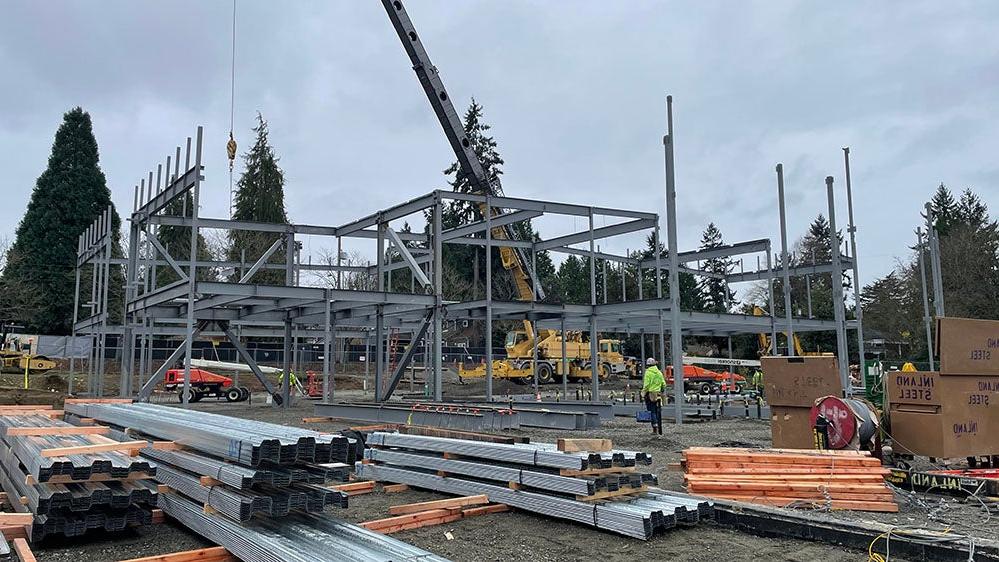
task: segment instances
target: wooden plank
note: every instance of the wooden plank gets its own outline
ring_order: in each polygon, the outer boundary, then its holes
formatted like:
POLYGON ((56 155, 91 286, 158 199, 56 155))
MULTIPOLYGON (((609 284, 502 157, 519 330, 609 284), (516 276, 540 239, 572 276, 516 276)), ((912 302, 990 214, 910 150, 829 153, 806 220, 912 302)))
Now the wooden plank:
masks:
POLYGON ((13 542, 13 550, 16 554, 20 562, 36 562, 36 559, 31 550, 25 538, 16 538, 13 542))
POLYGON ((560 469, 559 474, 563 476, 594 476, 610 474, 625 474, 637 472, 637 466, 630 466, 628 467, 613 467, 601 468, 579 469, 560 469))
POLYGON ((459 512, 432 518, 422 519, 418 521, 391 526, 372 529, 374 531, 383 534, 389 534, 401 531, 406 530, 448 523, 462 519, 463 515, 459 512))
POLYGON ((586 502, 638 494, 646 492, 649 490, 648 486, 644 486, 637 488, 625 487, 615 491, 601 491, 589 496, 576 495, 576 500, 586 502))
POLYGON ((769 481, 793 481, 804 482, 808 481, 825 482, 866 482, 880 483, 884 482, 884 476, 880 474, 831 474, 827 472, 814 474, 686 474, 685 479, 692 481, 708 480, 742 482, 769 481))
POLYGON ((27 539, 28 535, 28 527, 21 525, 4 525, 0 527, 0 531, 6 541, 12 541, 19 538, 23 539, 27 539))
MULTIPOLYGON (((824 467, 788 465, 784 466, 776 465, 749 463, 721 464, 712 463, 708 465, 689 464, 685 467, 685 471, 690 474, 746 474, 750 473, 757 474, 829 474, 832 469, 824 467)), ((835 467, 836 474, 876 474, 884 476, 890 474, 891 470, 886 468, 866 467, 835 467)))
POLYGON ((334 419, 330 417, 303 417, 301 420, 302 423, 323 423, 330 422, 334 419))
POLYGON ((156 450, 175 451, 180 450, 184 450, 185 447, 172 441, 152 441, 148 443, 152 449, 156 450))
POLYGON ((164 512, 160 509, 152 509, 151 512, 152 517, 151 524, 159 524, 164 522, 166 517, 164 512))
POLYGON ((105 452, 125 452, 139 450, 148 446, 148 442, 144 441, 129 441, 127 442, 101 443, 97 444, 44 449, 40 450, 40 456, 48 458, 72 455, 81 455, 105 452))
POLYGON ((51 418, 62 418, 64 414, 64 410, 6 410, 0 409, 0 416, 5 417, 28 416, 33 416, 37 415, 44 416, 51 418))
POLYGON ((219 486, 223 484, 222 482, 214 478, 207 476, 199 476, 199 483, 203 486, 210 487, 215 486, 219 486))
POLYGON ((481 515, 511 511, 511 508, 506 504, 491 504, 485 506, 463 509, 461 513, 466 517, 469 517, 481 515))
POLYGON ((51 427, 11 427, 6 429, 5 434, 9 436, 36 436, 59 435, 105 435, 111 432, 109 428, 101 426, 53 426, 51 427))
POLYGON ((557 450, 565 452, 610 452, 613 447, 611 439, 575 438, 559 438, 557 441, 557 450))
POLYGON ((210 547, 205 548, 167 554, 136 558, 120 561, 123 562, 238 562, 238 559, 230 553, 223 547, 210 547))
POLYGON ((79 418, 77 423, 81 426, 92 426, 96 424, 96 420, 92 418, 79 418))
POLYGON ((382 486, 382 491, 386 493, 395 493, 408 491, 411 488, 406 484, 390 484, 382 486))
POLYGON ((421 510, 417 512, 380 519, 363 522, 358 525, 370 530, 376 530, 381 528, 392 527, 410 523, 429 519, 433 519, 449 515, 453 515, 455 513, 453 509, 435 509, 421 510))
POLYGON ((801 483, 797 482, 751 482, 747 483, 710 480, 696 482, 696 489, 701 490, 792 490, 802 492, 818 491, 837 492, 850 492, 859 494, 864 492, 877 493, 886 489, 883 484, 878 485, 866 484, 823 484, 812 482, 801 483))
POLYGON ((54 408, 54 406, 50 404, 0 404, 0 409, 7 410, 50 410, 54 408))
POLYGON ((435 509, 444 509, 487 504, 489 500, 487 495, 476 495, 432 501, 391 506, 388 512, 393 515, 399 515, 435 509))
POLYGON ((20 526, 31 525, 35 516, 31 513, 8 513, 0 513, 0 526, 5 525, 22 525, 20 526))
POLYGON ((345 492, 350 492, 368 490, 374 489, 375 483, 374 481, 362 481, 360 482, 356 482, 331 486, 329 486, 329 489, 345 492))

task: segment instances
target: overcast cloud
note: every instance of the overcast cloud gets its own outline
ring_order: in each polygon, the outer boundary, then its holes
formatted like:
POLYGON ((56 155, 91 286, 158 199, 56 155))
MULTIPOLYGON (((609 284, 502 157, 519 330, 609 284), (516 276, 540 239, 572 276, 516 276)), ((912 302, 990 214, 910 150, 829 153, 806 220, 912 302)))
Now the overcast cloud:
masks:
MULTIPOLYGON (((785 164, 790 232, 795 239, 826 205, 823 177, 836 176, 840 223, 846 214, 841 147, 850 145, 862 281, 887 273, 909 245, 922 203, 942 180, 956 191, 971 186, 999 212, 999 105, 999 4, 992 2, 625 2, 409 1, 409 11, 460 112, 473 95, 483 105, 505 161, 504 188, 512 196, 663 212, 663 141, 666 93, 674 95, 680 250, 694 249, 708 220, 718 223, 728 242, 778 236, 774 164, 785 164)), ((0 27, 0 108, 0 186, 6 202, 0 209, 0 232, 12 237, 36 179, 45 166, 54 133, 65 111, 79 104, 93 116, 104 169, 120 213, 131 210, 132 186, 199 125, 204 125, 208 155, 202 215, 228 217, 228 179, 224 146, 229 128, 230 1, 63 1, 5 0, 0 27)), ((339 224, 440 187, 452 155, 379 1, 271 2, 238 0, 235 134, 242 150, 250 144, 256 110, 270 122, 271 138, 285 171, 288 213, 294 223, 339 224)), ((572 224, 539 223, 543 236, 564 233, 572 224)), ((620 253, 641 243, 625 238, 602 249, 620 253)), ((309 240, 313 253, 328 242, 309 240)))

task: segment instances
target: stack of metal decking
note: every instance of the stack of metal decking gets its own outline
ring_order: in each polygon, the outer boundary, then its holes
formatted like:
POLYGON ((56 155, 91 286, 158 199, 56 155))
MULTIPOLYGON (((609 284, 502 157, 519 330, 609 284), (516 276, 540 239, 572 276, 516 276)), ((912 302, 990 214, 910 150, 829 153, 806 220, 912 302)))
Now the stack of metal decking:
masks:
POLYGON ((41 414, 0 416, 0 483, 15 511, 33 514, 33 520, 28 533, 30 540, 37 541, 51 535, 77 536, 95 528, 113 532, 120 531, 131 525, 151 523, 151 508, 156 504, 156 486, 147 484, 156 474, 157 466, 147 460, 130 456, 129 451, 136 448, 136 444, 122 443, 108 437, 109 429, 96 427, 77 427, 41 414))
POLYGON ((356 456, 356 441, 343 436, 172 407, 135 403, 67 404, 66 411, 72 421, 83 424, 86 417, 111 426, 110 436, 121 441, 140 438, 152 441, 151 446, 140 450, 140 456, 158 464, 157 481, 171 489, 158 495, 158 506, 171 517, 222 546, 245 562, 323 562, 342 559, 349 552, 353 560, 441 560, 419 549, 338 520, 326 513, 332 507, 347 508, 347 495, 328 486, 333 481, 346 481, 356 456), (172 442, 172 448, 156 448, 155 439, 172 442))
POLYGON ((140 403, 67 404, 66 411, 77 418, 89 418, 112 425, 112 436, 124 441, 138 434, 148 439, 164 439, 173 442, 177 450, 145 448, 139 454, 158 463, 157 481, 207 509, 242 523, 256 517, 283 517, 292 512, 321 513, 334 506, 347 507, 347 495, 324 486, 332 481, 345 481, 349 473, 354 449, 347 437, 206 413, 140 403))
POLYGON ((508 444, 382 432, 369 434, 363 461, 356 463, 357 476, 374 480, 399 483, 459 495, 487 494, 491 501, 549 516, 568 519, 636 538, 647 539, 657 532, 683 524, 695 524, 702 518, 714 515, 710 503, 684 494, 649 487, 657 483, 655 476, 639 469, 652 463, 651 456, 642 452, 616 450, 608 446, 598 451, 561 451, 556 444, 534 443, 508 444))

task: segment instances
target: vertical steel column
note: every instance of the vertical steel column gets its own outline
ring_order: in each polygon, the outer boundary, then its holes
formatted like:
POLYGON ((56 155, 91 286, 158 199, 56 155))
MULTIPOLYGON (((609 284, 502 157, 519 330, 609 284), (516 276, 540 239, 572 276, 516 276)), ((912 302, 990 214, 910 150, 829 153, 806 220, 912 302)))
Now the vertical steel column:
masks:
MULTIPOLYGON (((532 376, 535 397, 540 395, 540 386, 538 368, 538 355, 539 333, 538 322, 531 320, 532 325, 531 334, 533 339, 532 354, 532 376)), ((531 269, 534 276, 532 285, 531 302, 536 302, 537 290, 536 246, 532 239, 531 254, 531 269)))
MULTIPOLYGON (((97 345, 98 341, 91 326, 88 330, 90 338, 91 344, 88 356, 87 385, 87 393, 93 395, 96 388, 95 374, 97 354, 97 345)), ((99 271, 96 262, 92 261, 91 270, 91 298, 87 305, 92 316, 98 312, 97 285, 99 271)), ((86 230, 87 245, 90 246, 96 242, 95 235, 96 223, 86 230)))
POLYGON ((671 316, 671 358, 673 366, 674 384, 674 399, 676 411, 676 424, 681 425, 683 420, 682 409, 685 398, 682 355, 682 329, 680 315, 680 303, 678 249, 674 153, 674 140, 672 110, 672 97, 667 95, 667 117, 668 133, 664 136, 666 179, 666 198, 668 235, 670 300, 671 316))
POLYGON ((72 351, 69 352, 69 366, 68 395, 72 396, 74 392, 75 364, 75 354, 76 324, 78 319, 80 288, 80 273, 79 258, 84 249, 83 233, 78 237, 77 256, 77 260, 74 269, 75 285, 73 315, 73 324, 71 327, 71 340, 72 351))
POLYGON ((833 292, 834 317, 836 324, 836 330, 838 365, 842 384, 847 397, 853 396, 849 378, 849 361, 845 325, 845 311, 842 278, 843 271, 840 256, 840 248, 835 219, 835 207, 833 185, 833 176, 826 176, 826 184, 829 212, 829 224, 830 232, 829 241, 832 259, 831 285, 833 292))
POLYGON ((594 216, 592 207, 590 207, 588 214, 590 278, 591 299, 590 324, 590 346, 591 382, 592 400, 599 401, 599 379, 600 369, 599 344, 599 336, 597 332, 597 326, 595 308, 597 301, 594 225, 594 216))
MULTIPOLYGON (((659 355, 657 358, 661 366, 665 368, 666 362, 665 331, 663 315, 661 306, 663 295, 662 273, 661 252, 662 247, 660 226, 657 221, 654 231, 655 261, 655 266, 656 272, 655 276, 656 284, 657 310, 657 317, 659 325, 658 334, 658 345, 659 355)), ((671 339, 675 336, 671 333, 671 339)), ((672 285, 670 289, 672 292, 672 285)))
POLYGON ((108 308, 109 297, 112 250, 112 216, 113 208, 110 204, 103 215, 102 271, 103 269, 102 279, 103 285, 100 310, 102 315, 99 326, 100 334, 100 354, 98 386, 99 396, 103 397, 105 383, 104 379, 106 358, 107 342, 108 308))
MULTIPOLYGON (((385 368, 385 351, 386 353, 384 326, 384 311, 383 306, 379 304, 376 308, 375 335, 374 393, 375 401, 383 401, 383 372, 385 368)), ((385 277, 384 273, 385 251, 385 230, 387 226, 379 216, 377 225, 376 250, 376 274, 377 278, 376 287, 379 292, 385 291, 385 277)))
MULTIPOLYGON (((294 359, 294 347, 293 322, 290 315, 286 312, 284 328, 283 355, 283 367, 284 377, 282 385, 282 407, 288 410, 291 406, 290 383, 292 373, 291 366, 294 359)), ((286 233, 285 238, 285 284, 289 286, 294 285, 295 273, 295 253, 296 243, 294 233, 286 233)))
POLYGON ((486 301, 485 338, 486 386, 486 400, 491 401, 493 397, 493 360, 492 337, 493 333, 492 314, 492 245, 491 218, 492 214, 491 195, 486 193, 486 234, 485 269, 485 297, 486 301))
MULTIPOLYGON (((777 163, 776 168, 778 187, 779 217, 780 223, 782 278, 786 328, 785 333, 787 344, 787 356, 795 356, 794 341, 794 333, 792 319, 791 288, 789 270, 789 257, 787 236, 784 179, 782 163, 777 163)), ((777 355, 776 340, 774 340, 774 355, 777 355)))
POLYGON ((941 317, 945 316, 944 305, 944 300, 940 259, 940 254, 938 233, 934 223, 935 213, 930 203, 925 204, 927 224, 927 245, 929 253, 931 276, 933 287, 933 301, 936 317, 941 317))
POLYGON ((767 256, 766 260, 768 288, 768 297, 770 302, 769 311, 773 352, 774 355, 778 355, 777 350, 777 334, 775 308, 774 275, 774 270, 772 262, 773 259, 772 248, 768 238, 766 243, 767 251, 767 256))
POLYGON ((602 286, 603 294, 603 304, 608 304, 608 291, 607 268, 607 260, 602 258, 601 263, 602 286))
MULTIPOLYGON (((195 323, 195 310, 196 268, 199 229, 198 225, 200 186, 202 166, 203 128, 199 125, 196 135, 195 160, 195 174, 192 192, 191 227, 188 276, 186 339, 184 366, 184 379, 182 401, 185 408, 189 403, 191 362, 192 358, 195 323)), ((191 138, 187 137, 185 169, 190 169, 191 138)))
POLYGON ((443 318, 444 311, 443 306, 443 246, 441 237, 442 233, 442 202, 441 191, 436 191, 433 212, 433 250, 435 305, 433 317, 434 323, 433 353, 434 401, 442 401, 442 376, 443 318))
POLYGON ((567 389, 569 375, 566 340, 565 315, 564 311, 560 317, 561 350, 562 383, 563 398, 568 400, 567 389))
MULTIPOLYGON (((622 302, 627 302, 626 278, 627 270, 627 261, 622 261, 620 265, 621 267, 621 280, 622 302)), ((626 250, 626 256, 630 257, 630 250, 626 250)))
POLYGON ((283 347, 282 368, 283 373, 281 393, 282 399, 282 405, 285 409, 290 408, 290 390, 292 351, 292 320, 288 317, 286 312, 286 318, 284 322, 283 347))
POLYGON ((324 336, 323 357, 323 400, 327 402, 331 400, 330 387, 330 380, 331 354, 333 350, 332 339, 334 334, 332 324, 332 306, 331 291, 328 289, 324 291, 324 326, 325 332, 324 336))
POLYGON ((854 220, 852 197, 852 188, 849 156, 850 152, 849 147, 844 147, 845 174, 848 209, 848 225, 847 230, 850 236, 853 275, 856 309, 855 313, 857 325, 856 332, 858 343, 858 362, 861 374, 861 380, 865 381, 865 351, 863 328, 863 311, 860 297, 861 287, 859 276, 859 271, 856 238, 856 226, 854 220))
POLYGON ((336 263, 337 267, 336 282, 336 289, 342 289, 342 253, 343 255, 342 246, 342 237, 337 236, 337 252, 336 263))
POLYGON ((930 313, 928 294, 926 284, 926 277, 924 261, 924 247, 922 229, 916 228, 917 240, 917 250, 920 274, 920 283, 923 305, 923 316, 926 334, 927 352, 930 372, 934 370, 934 348, 932 336, 932 317, 930 313))

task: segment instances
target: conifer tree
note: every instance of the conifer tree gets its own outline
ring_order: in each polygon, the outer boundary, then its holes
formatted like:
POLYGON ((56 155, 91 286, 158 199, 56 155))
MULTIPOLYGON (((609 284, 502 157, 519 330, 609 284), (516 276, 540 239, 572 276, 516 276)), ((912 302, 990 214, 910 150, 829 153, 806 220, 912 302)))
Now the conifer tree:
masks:
POLYGON ((935 225, 938 232, 941 236, 948 234, 951 227, 957 220, 956 213, 957 204, 951 191, 941 182, 930 201, 933 210, 936 216, 936 221, 935 225))
MULTIPOLYGON (((235 195, 233 220, 272 223, 288 223, 284 200, 284 176, 268 137, 268 124, 258 111, 257 125, 253 130, 256 135, 255 142, 248 152, 243 155, 244 171, 238 181, 235 195)), ((268 250, 281 235, 276 233, 241 231, 230 231, 229 260, 239 262, 243 257, 248 267, 268 250)), ((256 284, 282 285, 286 283, 285 271, 272 269, 260 269, 250 281, 256 284)), ((283 247, 271 256, 267 263, 284 263, 286 254, 283 247)), ((233 277, 239 279, 238 271, 233 277)))
MULTIPOLYGON (((25 326, 27 331, 45 334, 66 334, 70 332, 73 314, 75 269, 78 237, 111 203, 111 194, 99 164, 99 153, 90 115, 77 106, 65 114, 63 122, 56 133, 47 167, 37 180, 25 214, 18 226, 15 241, 8 252, 1 289, 4 316, 25 326)), ((120 268, 113 266, 109 289, 109 309, 112 319, 120 319, 123 277, 120 268)), ((111 214, 115 256, 120 256, 120 219, 116 211, 111 214)), ((89 287, 89 275, 81 283, 81 287, 89 287)))
MULTIPOLYGON (((729 290, 728 286, 723 279, 716 277, 704 277, 700 282, 700 289, 703 295, 705 311, 718 313, 729 311, 735 299, 735 293, 729 290)), ((722 233, 712 221, 704 231, 699 249, 704 250, 721 247, 724 243, 722 233)), ((729 258, 713 258, 704 261, 700 268, 713 274, 726 275, 731 272, 733 265, 729 258)))

